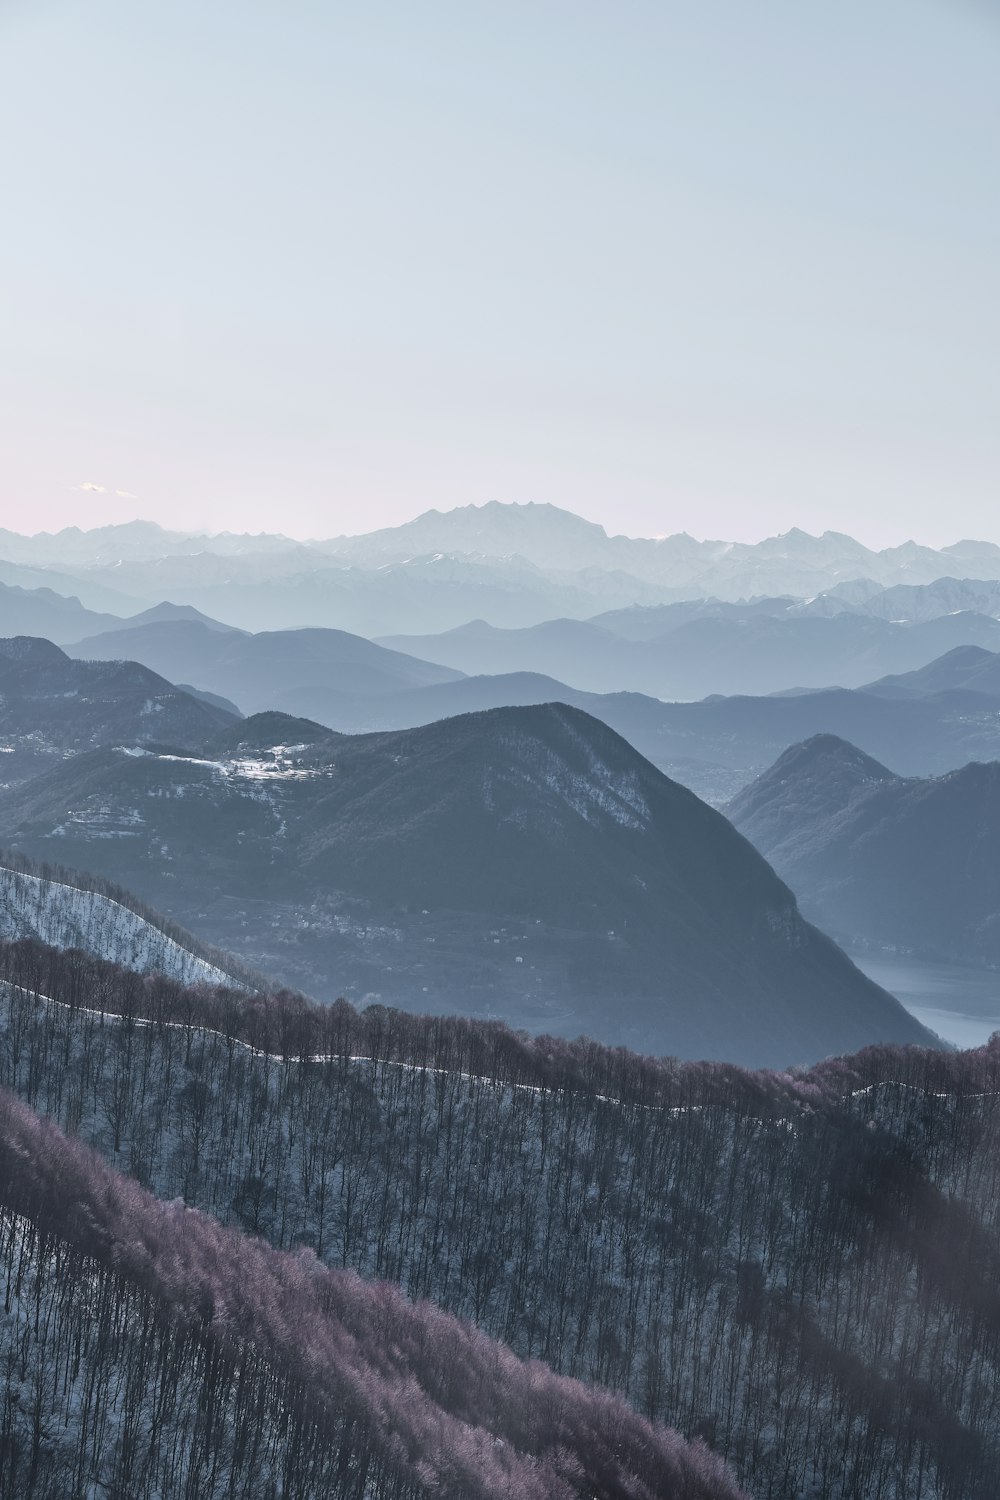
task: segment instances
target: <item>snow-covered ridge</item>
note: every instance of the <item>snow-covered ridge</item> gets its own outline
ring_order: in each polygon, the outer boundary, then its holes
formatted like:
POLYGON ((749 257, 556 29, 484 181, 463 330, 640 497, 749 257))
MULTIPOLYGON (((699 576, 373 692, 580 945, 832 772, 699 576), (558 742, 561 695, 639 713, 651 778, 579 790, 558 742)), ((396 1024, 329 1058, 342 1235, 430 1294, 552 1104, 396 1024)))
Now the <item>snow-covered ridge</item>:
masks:
POLYGON ((158 972, 186 985, 201 983, 246 988, 245 984, 189 950, 122 903, 100 893, 0 866, 0 939, 8 941, 31 938, 60 949, 78 948, 136 972, 158 972))

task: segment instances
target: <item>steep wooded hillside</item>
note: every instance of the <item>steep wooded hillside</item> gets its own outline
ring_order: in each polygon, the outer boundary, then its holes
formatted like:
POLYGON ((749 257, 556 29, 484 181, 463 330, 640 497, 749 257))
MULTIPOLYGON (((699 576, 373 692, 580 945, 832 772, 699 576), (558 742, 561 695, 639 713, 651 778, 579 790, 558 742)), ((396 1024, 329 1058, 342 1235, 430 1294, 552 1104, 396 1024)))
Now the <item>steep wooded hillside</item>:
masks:
POLYGON ((965 1055, 883 1047, 798 1074, 749 1074, 721 1065, 662 1063, 588 1043, 518 1037, 499 1025, 309 1005, 301 999, 191 990, 29 945, 0 949, 0 1080, 167 1199, 177 1196, 284 1248, 307 1246, 323 1262, 398 1281, 411 1298, 428 1297, 556 1369, 613 1387, 648 1417, 707 1438, 757 1500, 993 1500, 1000 1487, 1000 1102, 1000 1053, 995 1045, 965 1055), (103 1016, 80 1008, 99 994, 103 1016))
POLYGON ((168 1496, 407 1500, 430 1495, 470 1500, 642 1500, 669 1493, 685 1500, 738 1500, 737 1489, 721 1463, 629 1411, 623 1402, 516 1359, 494 1341, 425 1304, 415 1307, 391 1287, 323 1266, 312 1253, 282 1254, 175 1200, 164 1204, 0 1090, 0 1278, 5 1292, 0 1319, 0 1492, 28 1499, 106 1494, 145 1500, 168 1496))

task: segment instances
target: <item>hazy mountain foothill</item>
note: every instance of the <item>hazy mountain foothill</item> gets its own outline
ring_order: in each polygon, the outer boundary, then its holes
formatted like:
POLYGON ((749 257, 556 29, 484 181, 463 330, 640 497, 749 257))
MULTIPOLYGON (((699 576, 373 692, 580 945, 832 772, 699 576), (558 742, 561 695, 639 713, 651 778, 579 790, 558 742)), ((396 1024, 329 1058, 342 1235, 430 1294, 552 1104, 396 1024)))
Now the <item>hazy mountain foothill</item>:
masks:
POLYGON ((911 625, 843 612, 828 618, 792 615, 784 604, 778 613, 712 614, 686 619, 666 611, 661 634, 633 639, 604 624, 602 615, 590 621, 556 620, 522 630, 500 630, 480 620, 440 635, 384 636, 381 644, 448 665, 470 675, 537 670, 566 682, 575 689, 599 692, 634 691, 669 700, 696 700, 712 694, 762 695, 794 688, 857 687, 877 677, 917 668, 955 646, 975 645, 1000 652, 1000 619, 965 612, 911 625))
MULTIPOLYGON (((954 702, 963 701, 959 695, 972 695, 1000 701, 1000 654, 971 645, 956 648, 922 667, 907 673, 889 675, 867 686, 867 692, 885 697, 910 698, 949 694, 954 702)), ((964 700, 964 705, 974 709, 983 707, 972 697, 964 700)))
POLYGON ((412 655, 386 649, 358 636, 326 629, 245 633, 218 629, 212 621, 171 619, 124 627, 79 642, 70 649, 73 656, 85 660, 137 659, 172 681, 194 681, 199 687, 234 698, 246 714, 270 709, 321 718, 323 703, 334 694, 381 695, 458 680, 462 674, 454 669, 415 659, 412 655))

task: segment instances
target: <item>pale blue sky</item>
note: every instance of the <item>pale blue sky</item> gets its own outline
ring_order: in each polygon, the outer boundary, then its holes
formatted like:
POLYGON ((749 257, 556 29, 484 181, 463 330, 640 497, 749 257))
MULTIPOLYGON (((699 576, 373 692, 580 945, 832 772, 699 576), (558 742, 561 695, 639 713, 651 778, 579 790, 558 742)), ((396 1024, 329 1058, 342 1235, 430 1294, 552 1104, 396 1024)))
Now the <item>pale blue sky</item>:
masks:
POLYGON ((985 0, 518 0, 394 3, 66 0, 0 0, 2 486, 0 523, 25 529, 147 515, 169 524, 326 535, 400 521, 424 508, 488 500, 549 500, 631 533, 690 532, 753 539, 792 525, 849 530, 872 542, 1000 534, 1000 9, 985 0))

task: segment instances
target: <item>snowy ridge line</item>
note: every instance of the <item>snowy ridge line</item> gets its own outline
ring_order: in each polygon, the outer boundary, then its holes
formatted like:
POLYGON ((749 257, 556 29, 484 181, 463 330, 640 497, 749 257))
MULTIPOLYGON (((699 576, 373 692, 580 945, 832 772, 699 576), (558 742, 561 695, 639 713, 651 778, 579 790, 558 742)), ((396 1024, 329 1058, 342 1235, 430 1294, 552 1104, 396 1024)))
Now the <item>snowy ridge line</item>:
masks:
MULTIPOLYGON (((140 1016, 124 1016, 117 1012, 70 1004, 39 992, 26 989, 9 980, 0 980, 0 988, 73 1013, 92 1016, 103 1022, 126 1023, 142 1027, 159 1027, 189 1032, 206 1037, 214 1037, 242 1048, 255 1058, 285 1064, 326 1064, 346 1062, 354 1064, 369 1064, 395 1067, 410 1071, 430 1073, 493 1084, 501 1088, 510 1088, 537 1093, 546 1092, 541 1085, 502 1082, 488 1075, 471 1073, 392 1059, 378 1059, 370 1056, 338 1053, 312 1054, 306 1057, 290 1057, 266 1052, 243 1039, 226 1032, 197 1023, 191 1024, 180 1021, 162 1021, 140 1016)), ((608 1096, 592 1095, 598 1101, 623 1105, 623 1101, 608 1096)), ((661 1109, 667 1106, 643 1105, 644 1109, 661 1109)), ((557 1090, 547 1090, 552 1093, 562 1092, 557 1090)))
POLYGON ((156 940, 164 946, 166 952, 178 960, 176 967, 182 974, 191 971, 206 981, 219 983, 252 992, 248 983, 182 944, 165 932, 153 921, 125 903, 104 893, 85 886, 79 886, 5 865, 0 865, 0 876, 10 877, 13 882, 26 884, 36 889, 40 896, 43 885, 66 893, 72 899, 77 898, 98 909, 122 914, 128 927, 134 929, 136 925, 156 936, 156 940))
MULTIPOLYGON (((137 1027, 157 1027, 194 1033, 207 1037, 214 1037, 239 1047, 255 1058, 286 1065, 306 1063, 319 1065, 337 1063, 366 1064, 458 1078, 492 1085, 499 1089, 508 1089, 539 1094, 545 1092, 557 1096, 568 1093, 568 1090, 502 1080, 488 1074, 474 1073, 393 1059, 341 1053, 312 1054, 304 1058, 266 1052, 243 1039, 207 1026, 179 1021, 162 1021, 140 1016, 124 1016, 116 1012, 69 1004, 36 991, 28 990, 10 980, 0 980, 0 988, 73 1013, 93 1016, 102 1022, 121 1023, 127 1022, 137 1027)), ((1000 1091, 963 1094, 958 1091, 931 1091, 897 1079, 884 1079, 851 1091, 844 1097, 854 1099, 884 1088, 908 1089, 935 1098, 1000 1098, 1000 1091)), ((699 1112, 717 1106, 702 1104, 680 1105, 634 1104, 612 1095, 576 1092, 577 1096, 622 1108, 676 1115, 699 1112)), ((793 1129, 791 1120, 775 1116, 771 1123, 793 1129)))

